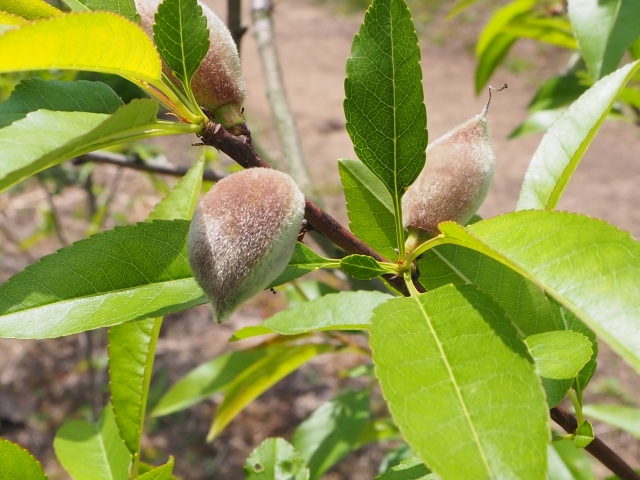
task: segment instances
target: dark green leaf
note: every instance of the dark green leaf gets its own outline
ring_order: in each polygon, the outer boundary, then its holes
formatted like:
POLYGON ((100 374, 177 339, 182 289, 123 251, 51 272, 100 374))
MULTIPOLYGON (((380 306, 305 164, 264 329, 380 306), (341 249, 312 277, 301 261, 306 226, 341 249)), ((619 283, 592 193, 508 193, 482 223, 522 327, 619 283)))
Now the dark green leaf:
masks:
POLYGON ((568 14, 583 57, 594 81, 599 79, 615 70, 626 51, 640 34, 640 3, 636 0, 612 0, 608 1, 590 0, 568 0, 568 14))
POLYGON ((8 99, 0 104, 0 128, 6 127, 12 123, 25 117, 28 113, 41 109, 74 112, 83 112, 113 114, 123 105, 122 101, 112 89, 100 82, 79 81, 69 82, 32 78, 21 81, 15 88, 8 99))
POLYGON ((536 369, 541 376, 551 379, 573 379, 592 357, 592 345, 588 338, 580 333, 568 330, 552 331, 529 336, 524 340, 536 364, 536 369))
POLYGON ((315 480, 350 452, 357 441, 361 431, 369 418, 369 391, 352 391, 340 395, 322 405, 307 419, 301 423, 292 436, 292 444, 305 460, 311 472, 311 480, 315 480))
POLYGON ((153 27, 155 43, 163 60, 189 92, 191 79, 198 69, 209 48, 210 43, 206 17, 202 14, 202 8, 196 0, 164 0, 158 7, 153 27))
POLYGON ((394 467, 388 472, 375 478, 374 480, 439 480, 440 477, 430 472, 430 471, 419 458, 414 456, 414 457, 404 460, 398 465, 394 467))
MULTIPOLYGON (((140 23, 140 19, 133 0, 72 0, 85 6, 88 10, 99 10, 116 12, 134 22, 140 23)), ((80 9, 70 6, 75 10, 80 9)))
POLYGON ((0 480, 15 480, 19 479, 38 480, 46 480, 47 478, 40 464, 29 452, 18 445, 0 437, 0 480))
POLYGON ((369 256, 356 254, 345 257, 340 261, 340 268, 349 275, 357 279, 364 280, 368 280, 389 272, 382 267, 380 265, 375 259, 369 256))
POLYGON ((111 406, 107 405, 104 409, 97 424, 90 423, 78 420, 71 421, 62 426, 56 434, 53 444, 57 458, 68 473, 76 480, 129 480, 130 454, 119 435, 111 406))
POLYGON ((246 480, 309 480, 309 470, 306 466, 304 461, 298 452, 294 449, 292 445, 281 438, 268 438, 259 445, 251 454, 247 459, 245 466, 246 480))
POLYGON ((446 478, 511 478, 544 479, 546 470, 546 447, 549 439, 547 407, 533 361, 511 322, 493 300, 475 287, 447 285, 436 290, 410 298, 392 299, 375 309, 370 330, 370 339, 376 371, 391 412, 405 439, 436 473, 446 478))
POLYGON ((337 262, 320 256, 308 247, 302 243, 297 242, 292 257, 284 271, 278 277, 268 288, 272 288, 289 282, 321 268, 337 267, 337 262))
POLYGON ((282 335, 295 335, 318 330, 359 330, 368 328, 372 310, 377 306, 391 297, 386 294, 374 291, 364 291, 329 294, 305 303, 293 307, 278 313, 266 320, 256 327, 246 327, 237 331, 230 340, 235 341, 268 333, 278 333, 282 335))
POLYGON ((527 171, 517 206, 518 210, 529 209, 554 209, 568 182, 600 126, 605 119, 619 93, 640 67, 640 60, 623 67, 597 82, 566 110, 549 129, 534 155, 527 171))
POLYGON ((392 198, 385 186, 362 162, 356 160, 340 159, 338 165, 345 196, 350 229, 356 235, 386 258, 395 260, 397 256, 394 248, 397 248, 396 225, 392 198))
POLYGON ((620 405, 606 404, 592 404, 583 406, 583 414, 596 420, 618 428, 629 433, 640 440, 640 410, 636 407, 632 407, 620 405))
POLYGON ((192 276, 186 253, 186 246, 189 221, 157 221, 117 228, 80 241, 40 260, 12 278, 0 287, 0 337, 17 338, 51 338, 140 319, 160 316, 207 302, 192 276))

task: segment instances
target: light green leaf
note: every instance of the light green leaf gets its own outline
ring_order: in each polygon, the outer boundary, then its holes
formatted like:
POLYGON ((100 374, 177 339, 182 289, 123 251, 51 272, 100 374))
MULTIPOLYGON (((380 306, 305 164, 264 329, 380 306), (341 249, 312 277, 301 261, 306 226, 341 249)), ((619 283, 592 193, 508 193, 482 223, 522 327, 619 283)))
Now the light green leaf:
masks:
POLYGON ((292 437, 292 444, 306 462, 311 473, 311 480, 319 479, 325 472, 350 452, 356 443, 363 428, 369 417, 369 405, 370 401, 369 392, 365 390, 346 392, 321 405, 313 414, 299 425, 292 437))
POLYGON ((0 0, 0 10, 23 18, 30 21, 39 19, 43 19, 63 15, 63 12, 52 6, 43 0, 0 0))
POLYGON ((283 272, 278 277, 268 288, 272 288, 289 282, 321 268, 337 267, 338 265, 336 261, 324 258, 317 254, 303 243, 297 242, 291 259, 283 272))
POLYGON ((535 208, 550 210, 554 209, 568 182, 600 126, 605 119, 619 93, 640 67, 640 60, 623 67, 599 81, 588 90, 559 117, 543 138, 533 157, 526 174, 517 206, 518 210, 535 208))
POLYGON ((171 455, 167 464, 158 467, 148 471, 138 477, 137 476, 137 480, 171 480, 175 478, 172 475, 174 464, 174 459, 171 455))
POLYGON ((119 435, 111 406, 107 405, 102 411, 99 422, 95 424, 77 420, 68 422, 61 427, 56 434, 53 444, 57 458, 68 473, 76 480, 128 480, 129 474, 130 454, 119 435))
POLYGON ((640 409, 633 407, 609 404, 591 404, 583 406, 583 414, 596 420, 618 428, 629 433, 640 440, 640 409))
POLYGON ((362 240, 388 259, 396 259, 398 255, 395 251, 397 244, 393 200, 383 183, 361 162, 356 160, 342 159, 338 162, 340 175, 344 190, 351 231, 362 240))
POLYGON ((495 70, 502 62, 515 42, 517 41, 517 37, 509 34, 502 33, 495 36, 489 44, 478 57, 478 61, 475 73, 475 91, 478 95, 489 81, 495 70))
POLYGON ((580 215, 560 212, 523 211, 507 214, 463 228, 451 222, 440 223, 440 229, 455 242, 488 255, 515 270, 535 283, 590 328, 640 373, 640 324, 638 320, 637 300, 640 296, 640 244, 628 234, 602 221, 580 215))
POLYGON ((358 34, 354 38, 346 69, 344 110, 347 122, 346 127, 359 158, 384 184, 392 197, 396 222, 395 245, 402 249, 404 244, 401 220, 401 198, 406 188, 412 184, 424 166, 427 141, 426 120, 420 63, 420 53, 418 42, 410 12, 404 0, 374 0, 367 12, 358 34))
POLYGON ((541 376, 552 379, 565 379, 574 378, 590 359, 592 355, 592 345, 588 338, 580 333, 567 330, 562 330, 554 332, 547 332, 529 336, 524 340, 535 362, 537 371, 541 376))
POLYGON ((40 464, 29 452, 18 445, 0 437, 0 480, 14 480, 18 479, 39 480, 46 480, 47 478, 40 464))
POLYGON ((268 438, 259 445, 251 454, 247 459, 244 468, 247 480, 309 480, 309 469, 307 468, 303 459, 290 443, 281 438, 268 438))
MULTIPOLYGON (((165 470, 168 466, 170 462, 173 466, 174 458, 170 455, 168 463, 162 466, 158 467, 142 462, 139 462, 138 475, 142 476, 150 472, 159 470, 163 475, 165 470)), ((178 478, 171 474, 167 478, 167 480, 179 480, 178 478)), ((138 480, 140 480, 141 477, 138 477, 138 480)), ((166 480, 164 479, 161 477, 162 480, 166 480)))
POLYGON ((217 393, 225 391, 233 380, 237 377, 247 368, 259 360, 275 352, 281 352, 285 347, 269 347, 235 351, 223 354, 191 370, 167 391, 150 414, 155 417, 164 416, 187 408, 217 393))
POLYGON ((377 375, 390 410, 405 439, 435 472, 445 478, 511 478, 544 479, 546 470, 546 447, 549 440, 548 415, 544 394, 526 346, 503 311, 491 298, 473 286, 447 286, 414 297, 389 300, 374 310, 370 332, 370 340, 377 375))
POLYGON ((44 258, 13 277, 0 287, 0 337, 15 338, 51 338, 140 319, 160 316, 207 302, 192 276, 186 253, 186 246, 189 223, 185 221, 158 221, 122 227, 85 239, 44 258))
POLYGON ((595 435, 594 430, 592 425, 589 421, 585 420, 580 424, 576 430, 573 438, 573 442, 576 447, 581 448, 585 448, 595 439, 595 435))
POLYGON ((572 32, 571 25, 566 19, 558 17, 540 17, 530 14, 521 17, 507 25, 502 32, 513 35, 520 38, 528 38, 558 46, 564 48, 574 50, 578 48, 572 32))
POLYGON ((579 449, 575 447, 572 440, 564 440, 562 441, 554 442, 548 447, 549 461, 548 460, 549 467, 548 472, 549 476, 549 480, 596 480, 589 457, 583 449, 579 449))
POLYGON ((316 356, 334 350, 333 346, 326 344, 304 344, 302 345, 293 345, 281 351, 274 352, 257 361, 242 372, 232 383, 228 388, 224 399, 217 411, 206 441, 212 441, 244 408, 248 404, 276 383, 316 356))
POLYGON ((87 12, 83 13, 71 13, 45 20, 40 20, 7 32, 0 36, 0 72, 23 71, 43 69, 63 69, 82 70, 116 74, 126 77, 157 84, 161 73, 161 61, 153 43, 139 26, 116 14, 108 12, 87 12))
POLYGON ((335 330, 359 330, 368 328, 372 310, 377 306, 391 297, 387 294, 374 291, 361 291, 351 292, 347 291, 339 293, 326 295, 308 302, 303 303, 278 313, 266 320, 256 327, 246 327, 239 330, 232 336, 231 341, 235 341, 268 333, 278 333, 282 335, 296 335, 312 331, 335 330))
POLYGON ((419 457, 411 457, 411 458, 404 460, 398 465, 390 469, 390 471, 376 477, 374 480, 439 480, 438 476, 430 472, 419 457))
POLYGON ((479 0, 457 0, 456 2, 447 15, 447 20, 450 20, 472 5, 479 0))
POLYGON ((371 279, 389 272, 390 271, 384 269, 375 259, 369 256, 356 254, 345 257, 340 261, 340 267, 344 272, 353 277, 360 280, 369 280, 371 279))
POLYGON ((636 0, 613 0, 604 2, 596 0, 568 0, 568 14, 583 57, 594 81, 614 71, 617 67, 625 52, 640 35, 640 3, 636 0))
POLYGON ((37 78, 24 79, 17 85, 7 100, 0 104, 0 129, 12 123, 25 117, 29 113, 40 109, 73 112, 83 112, 109 114, 115 113, 124 103, 111 88, 100 82, 93 82, 81 80, 72 82, 65 82, 53 80, 45 80, 37 78))
POLYGON ((210 43, 206 17, 202 14, 202 8, 196 0, 164 0, 158 7, 153 27, 155 43, 163 60, 185 87, 186 91, 189 92, 191 79, 198 69, 209 48, 210 43))
POLYGON ((526 136, 531 134, 547 132, 548 130, 553 124, 566 110, 566 108, 556 108, 558 109, 536 111, 530 114, 525 120, 509 133, 508 139, 513 139, 526 136))
POLYGON ((94 11, 98 10, 114 12, 123 16, 136 23, 140 23, 140 18, 133 0, 72 0, 71 4, 78 2, 81 6, 70 4, 68 0, 64 1, 75 11, 93 10, 94 11))

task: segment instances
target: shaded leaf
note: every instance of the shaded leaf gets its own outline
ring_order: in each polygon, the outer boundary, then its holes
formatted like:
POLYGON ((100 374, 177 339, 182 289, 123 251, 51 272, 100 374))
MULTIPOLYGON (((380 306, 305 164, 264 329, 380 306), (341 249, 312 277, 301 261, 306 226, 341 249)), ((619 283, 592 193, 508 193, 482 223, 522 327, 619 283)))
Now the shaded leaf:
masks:
POLYGON ((333 260, 322 257, 301 242, 297 242, 291 259, 283 272, 278 277, 268 288, 272 288, 289 282, 321 268, 338 267, 337 263, 333 260))
POLYGON ((550 110, 565 106, 577 100, 590 86, 585 84, 584 80, 574 73, 570 73, 560 76, 554 76, 546 80, 538 89, 534 97, 527 107, 530 112, 535 112, 543 110, 550 110))
POLYGON ((140 18, 133 0, 73 0, 73 3, 77 2, 85 8, 70 4, 68 0, 65 0, 74 11, 83 11, 86 9, 95 11, 98 10, 114 12, 123 16, 136 23, 140 23, 140 18))
POLYGON ((541 376, 552 379, 565 379, 574 378, 590 359, 592 355, 592 345, 588 338, 580 333, 567 330, 562 330, 554 332, 547 332, 529 336, 524 340, 535 362, 537 371, 541 376))
POLYGON ((554 441, 548 448, 549 456, 549 480, 596 480, 589 457, 583 449, 579 449, 575 447, 572 440, 557 441, 559 442, 554 441))
POLYGON ((2 438, 0 438, 0 480, 14 480, 18 479, 39 480, 45 480, 49 477, 45 475, 41 465, 27 450, 16 444, 2 438))
POLYGON ((357 279, 364 280, 369 280, 385 273, 389 273, 389 271, 385 269, 372 257, 365 255, 356 255, 358 254, 345 257, 340 261, 340 268, 349 275, 357 279))
POLYGON ((439 480, 440 477, 430 472, 430 471, 419 458, 414 456, 408 459, 404 460, 398 465, 394 467, 388 472, 382 475, 377 476, 374 480, 439 480))
POLYGON ((618 428, 629 433, 640 440, 640 410, 636 407, 632 407, 620 405, 608 404, 591 404, 583 406, 583 414, 596 420, 618 428))
POLYGON ((251 454, 247 459, 244 468, 247 480, 309 480, 309 469, 307 468, 303 459, 290 443, 281 438, 268 438, 261 443, 251 454))
POLYGON ((546 132, 551 126, 566 110, 566 108, 556 108, 558 109, 536 111, 530 114, 525 120, 509 133, 508 139, 513 139, 532 134, 546 132))

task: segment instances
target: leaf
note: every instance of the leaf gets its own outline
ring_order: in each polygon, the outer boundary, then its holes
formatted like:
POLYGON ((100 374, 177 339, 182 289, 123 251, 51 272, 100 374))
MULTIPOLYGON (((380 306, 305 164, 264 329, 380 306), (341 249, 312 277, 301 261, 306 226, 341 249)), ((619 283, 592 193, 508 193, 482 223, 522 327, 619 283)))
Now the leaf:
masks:
POLYGON ((565 379, 574 378, 590 359, 592 355, 591 343, 588 338, 580 333, 566 330, 542 333, 526 337, 525 341, 535 362, 537 371, 541 376, 552 379, 565 379))
POLYGON ((0 128, 5 127, 18 120, 25 118, 28 113, 41 109, 71 112, 83 112, 109 114, 115 113, 124 103, 111 88, 100 82, 93 82, 81 80, 72 82, 65 82, 53 80, 45 80, 37 78, 24 79, 17 85, 7 100, 0 104, 0 128))
POLYGON ((583 414, 596 420, 618 428, 640 439, 640 409, 633 407, 609 404, 592 404, 583 406, 583 414))
POLYGON ((60 69, 83 70, 115 74, 153 84, 159 82, 161 71, 161 62, 153 43, 139 26, 116 14, 108 12, 85 12, 67 14, 49 19, 36 21, 5 33, 0 38, 0 72, 24 71, 43 69, 60 69))
POLYGON ((570 178, 600 126, 605 119, 620 91, 640 68, 640 60, 623 67, 599 81, 588 90, 557 119, 543 138, 533 157, 526 174, 517 206, 518 210, 535 208, 549 210, 554 209, 570 178))
POLYGON ((199 158, 169 194, 162 200, 158 203, 147 219, 148 221, 157 219, 168 220, 180 219, 189 220, 191 219, 195 209, 202 184, 202 178, 204 169, 205 155, 204 150, 199 158))
POLYGON ((169 122, 161 122, 156 119, 158 105, 153 99, 135 100, 121 108, 113 115, 79 112, 59 112, 44 110, 29 113, 26 117, 0 130, 0 150, 4 154, 0 164, 0 193, 13 185, 38 172, 84 153, 137 138, 180 133, 185 133, 174 128, 178 126, 169 122))
POLYGON ((0 337, 13 338, 51 338, 140 319, 160 316, 207 302, 192 276, 186 253, 187 236, 189 223, 185 221, 157 221, 122 227, 93 236, 45 257, 10 279, 0 287, 0 337))
POLYGON ((261 443, 251 454, 247 459, 244 468, 247 480, 309 480, 309 470, 306 466, 304 461, 300 455, 293 447, 290 443, 281 438, 268 438, 261 443))
POLYGON ((344 190, 351 231, 362 240, 388 259, 396 259, 398 255, 395 251, 397 244, 393 200, 383 183, 361 162, 356 160, 341 159, 338 163, 340 175, 344 190))
POLYGON ((500 307, 488 296, 473 286, 447 286, 410 298, 398 298, 387 301, 374 311, 370 333, 370 339, 377 376, 393 417, 405 439, 435 472, 445 478, 511 478, 544 479, 546 468, 546 446, 549 440, 548 415, 544 394, 525 344, 518 336, 515 329, 500 307))
POLYGON ((356 255, 358 254, 345 257, 340 261, 340 267, 344 272, 353 277, 360 280, 369 280, 389 272, 389 271, 384 268, 372 257, 365 255, 356 255))
POLYGON ((97 424, 76 420, 65 423, 57 432, 53 444, 57 458, 68 473, 76 480, 128 480, 129 474, 130 455, 119 434, 111 406, 107 405, 103 410, 97 424))
POLYGON ((328 268, 338 266, 334 260, 327 259, 317 254, 303 243, 297 242, 291 259, 283 272, 278 277, 268 288, 272 288, 289 282, 321 268, 328 268))
POLYGON ((573 441, 575 446, 579 448, 585 448, 595 439, 595 435, 593 427, 590 422, 585 420, 577 428, 573 437, 573 441))
POLYGON ((518 38, 513 35, 503 33, 496 36, 478 58, 475 74, 475 88, 476 96, 486 86, 495 70, 502 62, 518 38))
POLYGON ((545 133, 553 124, 566 110, 566 108, 556 108, 558 109, 536 111, 532 113, 508 135, 508 139, 513 139, 536 133, 545 133))
POLYGON ((39 19, 43 19, 63 15, 63 12, 52 6, 43 0, 0 0, 0 10, 23 18, 30 21, 39 19))
POLYGON ((528 38, 558 46, 564 48, 574 50, 578 48, 572 32, 571 25, 566 19, 558 17, 539 17, 532 13, 529 13, 513 21, 504 28, 503 32, 521 38, 528 38))
POLYGON ((277 351, 281 352, 284 347, 270 347, 235 351, 226 353, 200 365, 189 372, 184 376, 165 393, 151 413, 155 417, 164 416, 187 408, 217 393, 225 391, 234 379, 250 366, 259 360, 277 351))
POLYGON ((357 442, 360 434, 369 417, 369 407, 370 399, 369 392, 365 390, 346 392, 321 405, 313 414, 299 425, 292 437, 292 444, 305 460, 311 473, 311 480, 316 480, 351 451, 357 442))
POLYGON ((347 291, 335 294, 329 294, 280 312, 269 318, 256 327, 246 327, 239 330, 231 337, 230 342, 268 333, 278 333, 282 335, 296 335, 312 331, 335 330, 360 330, 369 328, 371 312, 377 306, 391 297, 387 294, 374 291, 361 291, 351 292, 347 291))
POLYGON ((174 464, 174 458, 170 456, 167 464, 152 469, 141 475, 137 477, 137 480, 172 480, 176 478, 171 475, 173 470, 174 464))
POLYGON ((0 438, 0 480, 14 480, 18 479, 39 480, 47 480, 48 477, 45 475, 41 465, 27 450, 16 444, 2 438, 0 438))
POLYGON ((404 460, 398 465, 390 469, 390 471, 376 477, 374 480, 439 480, 439 477, 432 473, 430 471, 419 458, 414 456, 408 459, 404 460))
POLYGON ((440 223, 440 230, 458 243, 488 255, 515 270, 535 283, 591 329, 640 373, 640 326, 638 319, 637 299, 640 295, 640 244, 628 234, 602 221, 576 214, 560 212, 522 211, 508 214, 479 222, 464 229, 451 222, 440 223))
POLYGON ((404 0, 374 0, 367 12, 358 34, 354 38, 346 69, 344 110, 346 118, 346 128, 354 145, 354 149, 359 158, 384 184, 392 197, 396 222, 395 245, 402 248, 404 243, 401 221, 401 198, 405 191, 418 176, 425 163, 427 141, 426 120, 418 41, 409 10, 404 0))
POLYGON ((590 459, 584 450, 576 448, 571 440, 555 441, 548 447, 549 459, 549 480, 597 480, 591 465, 590 459))
POLYGON ((534 97, 527 107, 530 112, 535 112, 543 110, 550 110, 565 106, 575 101, 587 90, 589 86, 584 84, 584 80, 574 73, 569 73, 559 76, 555 76, 548 79, 539 87, 534 97))
POLYGON ((292 345, 282 351, 275 352, 262 358, 243 371, 232 383, 228 388, 224 399, 219 407, 207 437, 208 442, 212 441, 244 407, 276 383, 316 356, 334 350, 333 346, 326 344, 304 344, 302 345, 292 345))
MULTIPOLYGON (((139 463, 138 473, 139 477, 136 478, 139 480, 143 477, 142 476, 150 472, 160 471, 163 476, 170 463, 173 467, 174 458, 171 455, 167 464, 158 467, 142 462, 139 463)), ((178 478, 171 474, 167 477, 167 480, 179 480, 178 478)), ((161 475, 160 479, 165 480, 161 475)), ((153 475, 150 479, 154 479, 153 475)), ((142 479, 145 480, 150 480, 148 479, 142 479)))
MULTIPOLYGON (((398 428, 390 417, 385 417, 383 418, 378 418, 367 422, 363 427, 353 448, 355 450, 369 443, 377 443, 386 440, 402 439, 398 428)), ((373 377, 373 368, 371 368, 370 376, 373 377)), ((369 367, 373 367, 373 365, 366 365, 369 367)))
POLYGON ((207 20, 196 0, 164 0, 158 7, 153 27, 155 43, 163 60, 185 87, 186 91, 189 92, 191 79, 198 69, 209 48, 209 31, 207 27, 207 20))
POLYGON ((2 11, 0 9, 0 35, 5 31, 4 29, 8 30, 16 26, 22 25, 28 23, 28 21, 16 15, 2 11))
MULTIPOLYGON (((93 10, 94 11, 98 10, 114 12, 136 23, 140 24, 140 18, 133 0, 72 0, 72 4, 76 2, 83 6, 82 10, 78 5, 68 5, 75 11, 93 10)), ((68 0, 64 1, 69 4, 68 0)))
POLYGON ((604 2, 596 0, 568 0, 568 15, 580 47, 581 52, 593 79, 597 80, 614 71, 617 67, 625 52, 633 43, 640 34, 640 25, 637 20, 640 16, 640 3, 635 0, 612 0, 604 2))
POLYGON ((479 0, 457 0, 456 2, 447 15, 447 20, 450 20, 472 5, 479 0))

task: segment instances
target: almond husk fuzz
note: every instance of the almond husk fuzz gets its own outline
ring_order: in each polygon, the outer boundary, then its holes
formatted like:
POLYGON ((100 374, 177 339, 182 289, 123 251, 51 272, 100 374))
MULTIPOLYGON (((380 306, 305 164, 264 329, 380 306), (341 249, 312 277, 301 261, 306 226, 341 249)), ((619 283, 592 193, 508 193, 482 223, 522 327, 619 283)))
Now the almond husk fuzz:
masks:
POLYGON ((493 177, 495 157, 491 144, 486 112, 472 118, 445 134, 427 148, 427 157, 425 166, 417 179, 408 189, 402 199, 403 221, 406 228, 417 228, 425 231, 434 236, 440 234, 438 224, 445 221, 454 221, 464 225, 471 219, 486 197, 493 177))
POLYGON ((254 168, 232 174, 219 182, 206 194, 195 211, 189 231, 188 244, 189 261, 196 280, 206 294, 213 308, 214 319, 220 323, 227 320, 236 308, 272 283, 286 267, 293 253, 304 215, 305 198, 293 179, 284 173, 272 169, 254 168))
MULTIPOLYGON (((192 81, 192 88, 196 101, 211 112, 216 123, 221 123, 227 130, 243 122, 241 113, 246 94, 245 84, 241 74, 239 55, 232 37, 227 27, 215 14, 211 9, 202 3, 198 2, 207 20, 210 44, 209 49, 192 81)), ((135 0, 135 4, 141 19, 141 27, 153 41, 153 31, 154 17, 162 0, 135 0)), ((181 84, 163 61, 163 72, 177 85, 181 84)))

